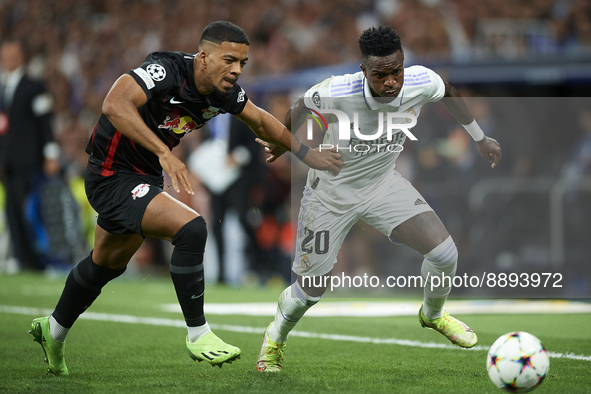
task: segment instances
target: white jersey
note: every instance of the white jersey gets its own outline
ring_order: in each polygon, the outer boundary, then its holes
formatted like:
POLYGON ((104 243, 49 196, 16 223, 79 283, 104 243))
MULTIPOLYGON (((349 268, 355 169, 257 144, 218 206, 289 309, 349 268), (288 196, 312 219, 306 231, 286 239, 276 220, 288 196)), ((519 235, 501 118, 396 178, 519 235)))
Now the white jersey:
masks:
MULTIPOLYGON (((434 71, 422 66, 414 66, 404 69, 404 84, 397 97, 389 103, 379 103, 373 97, 363 72, 331 77, 309 89, 304 96, 304 106, 321 113, 325 110, 340 110, 350 118, 350 141, 339 139, 339 125, 336 115, 322 115, 328 124, 322 147, 338 146, 344 164, 337 177, 326 171, 310 169, 308 174, 307 187, 313 189, 316 196, 332 211, 344 213, 377 194, 381 186, 388 182, 394 175, 395 163, 407 135, 399 129, 394 129, 389 141, 387 137, 387 113, 409 113, 418 118, 422 106, 428 102, 438 101, 444 96, 445 88, 443 80, 434 71), (357 125, 359 132, 365 136, 375 136, 370 140, 358 139, 353 131, 355 112, 357 116, 357 125), (378 134, 381 127, 382 133, 378 134)), ((412 119, 394 118, 391 123, 400 124, 412 119)))

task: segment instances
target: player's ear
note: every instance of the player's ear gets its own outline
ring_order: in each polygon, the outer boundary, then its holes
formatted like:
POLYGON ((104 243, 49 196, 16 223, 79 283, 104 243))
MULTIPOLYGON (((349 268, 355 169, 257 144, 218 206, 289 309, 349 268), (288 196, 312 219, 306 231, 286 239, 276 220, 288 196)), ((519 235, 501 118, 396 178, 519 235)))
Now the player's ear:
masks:
POLYGON ((367 79, 367 74, 365 65, 363 64, 364 63, 360 64, 360 67, 363 72, 364 75, 367 79))
POLYGON ((205 69, 207 66, 207 60, 208 54, 205 50, 201 49, 197 55, 197 61, 200 66, 205 69))

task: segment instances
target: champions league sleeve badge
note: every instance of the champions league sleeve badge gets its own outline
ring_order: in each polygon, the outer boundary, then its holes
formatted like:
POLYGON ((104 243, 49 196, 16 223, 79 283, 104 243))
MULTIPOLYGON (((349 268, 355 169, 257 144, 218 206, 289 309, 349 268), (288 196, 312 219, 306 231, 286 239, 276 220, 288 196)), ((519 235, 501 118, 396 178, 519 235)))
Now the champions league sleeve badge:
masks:
POLYGON ((158 64, 151 64, 147 66, 146 70, 151 78, 155 81, 162 81, 166 76, 166 69, 162 66, 158 64))

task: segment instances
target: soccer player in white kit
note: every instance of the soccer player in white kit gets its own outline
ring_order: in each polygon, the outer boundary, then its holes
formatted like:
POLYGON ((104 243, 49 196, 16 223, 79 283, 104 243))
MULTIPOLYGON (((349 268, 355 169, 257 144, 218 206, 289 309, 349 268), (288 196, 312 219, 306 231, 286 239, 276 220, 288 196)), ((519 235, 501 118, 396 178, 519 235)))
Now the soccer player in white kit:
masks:
MULTIPOLYGON (((450 283, 432 287, 429 278, 436 276, 453 277, 457 268, 458 253, 453 240, 439 218, 416 189, 393 168, 407 134, 400 128, 393 131, 390 140, 387 135, 388 125, 392 129, 392 122, 403 123, 405 118, 387 121, 387 113, 400 113, 418 116, 423 105, 443 99, 442 104, 464 127, 476 142, 479 153, 495 167, 501 158, 501 149, 497 141, 484 135, 456 89, 431 70, 422 66, 404 67, 404 56, 399 37, 391 28, 382 26, 365 30, 359 40, 363 63, 358 73, 332 77, 311 88, 292 105, 283 123, 293 132, 297 131, 311 110, 326 114, 336 110, 347 114, 359 132, 376 138, 368 141, 354 137, 347 141, 339 138, 339 124, 336 117, 328 115, 328 127, 321 147, 338 147, 344 163, 338 175, 310 168, 299 212, 295 259, 292 268, 298 279, 280 295, 275 318, 265 332, 257 363, 258 371, 277 372, 282 370, 287 336, 307 310, 321 299, 330 280, 302 281, 302 277, 330 277, 337 254, 348 231, 360 219, 380 231, 394 243, 408 245, 424 256, 420 274, 426 281, 423 304, 419 311, 419 321, 422 326, 437 330, 458 346, 469 348, 477 344, 477 336, 467 325, 449 315, 444 309, 444 303, 451 289, 450 283)), ((280 147, 258 140, 271 155, 267 160, 272 162, 284 152, 280 147)))

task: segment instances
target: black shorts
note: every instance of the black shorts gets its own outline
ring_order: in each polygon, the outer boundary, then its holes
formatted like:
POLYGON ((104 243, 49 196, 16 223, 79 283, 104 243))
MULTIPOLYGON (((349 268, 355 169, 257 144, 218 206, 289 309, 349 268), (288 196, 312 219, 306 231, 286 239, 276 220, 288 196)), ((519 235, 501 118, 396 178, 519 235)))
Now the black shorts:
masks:
POLYGON ((87 169, 85 176, 85 188, 89 202, 98 214, 97 224, 106 231, 113 234, 141 234, 141 221, 146 208, 152 199, 161 192, 163 192, 163 181, 162 177, 136 175, 128 174, 118 174, 106 177, 95 174, 87 169))

